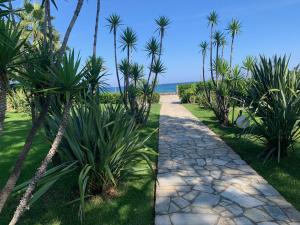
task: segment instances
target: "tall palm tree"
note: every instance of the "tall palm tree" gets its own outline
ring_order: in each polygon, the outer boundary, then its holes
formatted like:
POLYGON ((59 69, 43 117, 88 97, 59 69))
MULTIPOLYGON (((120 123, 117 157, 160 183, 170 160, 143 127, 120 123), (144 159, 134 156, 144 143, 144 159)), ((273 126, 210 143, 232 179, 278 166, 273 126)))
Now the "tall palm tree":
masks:
POLYGON ((231 42, 230 59, 230 67, 232 67, 233 54, 234 42, 236 36, 241 32, 241 28, 242 26, 240 21, 236 19, 232 19, 232 20, 229 24, 227 28, 227 30, 231 36, 231 42))
POLYGON ((202 79, 204 83, 204 87, 207 99, 207 100, 210 104, 210 96, 207 89, 206 85, 205 74, 205 61, 207 53, 208 45, 209 44, 205 41, 203 41, 200 43, 200 47, 202 56, 202 79))
POLYGON ((243 69, 247 70, 246 71, 246 75, 247 79, 249 77, 249 73, 251 72, 256 61, 255 57, 251 56, 246 56, 246 57, 243 62, 243 69))
POLYGON ((9 75, 11 71, 17 67, 19 63, 18 61, 21 57, 22 53, 21 48, 23 47, 26 40, 21 40, 22 30, 20 30, 18 25, 14 25, 11 20, 5 20, 0 18, 0 135, 2 134, 4 127, 4 123, 7 106, 7 94, 9 83, 9 75))
POLYGON ((216 11, 212 11, 207 17, 208 22, 208 26, 210 26, 210 67, 212 83, 213 81, 214 85, 216 85, 213 74, 213 57, 212 53, 213 49, 213 38, 214 28, 218 23, 218 13, 217 15, 216 11))
POLYGON ((63 113, 62 118, 55 137, 53 141, 50 149, 48 153, 37 170, 34 176, 30 182, 17 208, 14 213, 13 217, 9 224, 10 225, 15 225, 24 212, 28 206, 29 202, 38 182, 42 177, 45 173, 49 164, 56 153, 61 142, 66 128, 69 117, 70 111, 72 104, 73 99, 82 89, 86 87, 86 83, 81 81, 84 75, 83 71, 79 71, 80 62, 80 58, 75 59, 74 51, 73 51, 63 57, 61 65, 59 65, 53 73, 50 81, 56 85, 56 90, 59 96, 63 95, 65 97, 65 101, 63 113))
POLYGON ((168 18, 164 16, 160 16, 159 18, 155 20, 156 23, 158 27, 157 30, 159 31, 160 39, 159 57, 158 59, 160 59, 161 55, 162 55, 163 39, 165 35, 165 31, 168 26, 169 26, 171 22, 168 18))
POLYGON ((152 37, 146 44, 145 51, 147 52, 147 56, 151 58, 151 60, 149 70, 149 74, 147 80, 147 84, 149 84, 151 76, 152 68, 155 58, 159 55, 160 49, 160 45, 156 38, 152 37))
MULTIPOLYGON (((137 38, 137 36, 135 32, 129 27, 128 27, 122 32, 120 39, 121 37, 120 43, 121 41, 121 47, 122 51, 126 51, 127 53, 127 61, 130 65, 131 59, 131 54, 133 50, 136 50, 137 38)), ((127 105, 128 92, 129 84, 129 76, 125 76, 124 79, 124 90, 125 108, 127 105)))
POLYGON ((222 49, 221 52, 221 59, 224 59, 224 50, 227 44, 227 41, 225 35, 223 35, 221 39, 221 41, 220 45, 222 49))
POLYGON ((218 69, 218 62, 220 58, 219 55, 219 47, 221 46, 222 40, 224 36, 225 35, 221 32, 220 31, 216 31, 213 36, 213 43, 216 47, 216 56, 215 58, 216 62, 215 66, 216 80, 216 84, 218 87, 218 76, 219 78, 218 69))
POLYGON ((93 57, 96 57, 96 49, 97 45, 98 29, 99 23, 100 7, 100 0, 97 0, 96 18, 95 25, 94 35, 93 46, 93 57))
POLYGON ((118 67, 117 52, 117 30, 120 26, 122 22, 120 16, 115 14, 111 14, 106 20, 107 20, 109 24, 108 24, 111 34, 113 31, 114 39, 114 49, 115 67, 116 73, 119 90, 124 102, 124 98, 121 86, 120 80, 118 67))

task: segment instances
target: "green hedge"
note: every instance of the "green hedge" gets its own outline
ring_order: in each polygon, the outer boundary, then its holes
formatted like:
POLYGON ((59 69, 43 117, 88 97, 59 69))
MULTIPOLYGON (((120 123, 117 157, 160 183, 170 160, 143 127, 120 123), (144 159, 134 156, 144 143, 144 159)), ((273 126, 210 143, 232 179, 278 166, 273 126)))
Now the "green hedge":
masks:
MULTIPOLYGON (((102 104, 106 104, 110 103, 113 104, 117 104, 122 103, 121 95, 118 93, 104 93, 100 95, 100 101, 102 104)), ((160 98, 160 94, 158 93, 153 93, 153 96, 152 103, 159 103, 160 98)))

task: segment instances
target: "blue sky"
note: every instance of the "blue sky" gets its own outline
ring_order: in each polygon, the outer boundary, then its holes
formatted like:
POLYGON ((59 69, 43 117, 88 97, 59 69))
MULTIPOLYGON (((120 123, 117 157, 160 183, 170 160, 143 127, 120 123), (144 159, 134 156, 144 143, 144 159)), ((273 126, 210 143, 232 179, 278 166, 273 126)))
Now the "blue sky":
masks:
MULTIPOLYGON (((291 54, 291 66, 300 63, 300 32, 299 28, 300 18, 299 10, 300 6, 300 0, 184 0, 101 0, 101 15, 97 54, 103 57, 110 72, 109 81, 110 85, 116 85, 113 56, 113 38, 108 30, 105 18, 112 13, 120 14, 124 25, 132 27, 138 33, 138 50, 134 54, 134 60, 145 65, 150 63, 143 50, 146 41, 153 35, 156 28, 154 19, 161 15, 165 15, 171 19, 172 23, 166 34, 163 59, 168 71, 160 77, 160 83, 167 83, 193 81, 200 80, 201 59, 198 45, 203 40, 209 40, 209 30, 207 26, 206 16, 213 10, 217 10, 220 20, 218 30, 224 30, 231 18, 239 18, 242 22, 242 32, 236 39, 234 54, 234 63, 240 64, 245 56, 263 54, 270 56, 276 54, 291 54)), ((95 18, 96 0, 89 0, 84 3, 83 8, 69 41, 69 46, 80 52, 84 61, 92 52, 92 40, 95 18)), ((75 8, 76 0, 58 0, 58 11, 52 10, 56 18, 54 23, 59 32, 63 35, 75 8)), ((225 54, 229 56, 229 45, 225 54)))

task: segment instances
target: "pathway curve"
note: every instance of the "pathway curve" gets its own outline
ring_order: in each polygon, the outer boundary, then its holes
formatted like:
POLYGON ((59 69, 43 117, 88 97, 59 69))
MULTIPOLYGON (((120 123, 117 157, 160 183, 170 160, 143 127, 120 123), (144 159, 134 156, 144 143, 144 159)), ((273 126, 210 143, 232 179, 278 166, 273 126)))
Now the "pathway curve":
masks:
POLYGON ((158 172, 158 180, 156 192, 155 225, 249 225, 253 224, 266 225, 300 225, 300 214, 271 186, 249 166, 220 139, 186 109, 178 103, 178 98, 174 95, 161 96, 161 109, 159 143, 158 172))

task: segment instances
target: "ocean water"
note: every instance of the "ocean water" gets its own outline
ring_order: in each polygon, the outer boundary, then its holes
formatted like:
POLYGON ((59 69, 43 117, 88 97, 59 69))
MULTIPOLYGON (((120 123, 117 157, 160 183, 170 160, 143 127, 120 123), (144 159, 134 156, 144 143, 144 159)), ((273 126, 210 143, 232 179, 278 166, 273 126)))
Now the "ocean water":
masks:
MULTIPOLYGON (((176 93, 176 89, 177 85, 183 84, 194 83, 192 82, 186 82, 182 83, 177 83, 161 84, 157 85, 156 90, 155 88, 155 92, 162 93, 160 94, 167 93, 176 93)), ((107 90, 109 92, 118 92, 118 88, 116 87, 108 87, 107 90)))

